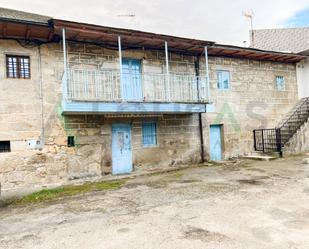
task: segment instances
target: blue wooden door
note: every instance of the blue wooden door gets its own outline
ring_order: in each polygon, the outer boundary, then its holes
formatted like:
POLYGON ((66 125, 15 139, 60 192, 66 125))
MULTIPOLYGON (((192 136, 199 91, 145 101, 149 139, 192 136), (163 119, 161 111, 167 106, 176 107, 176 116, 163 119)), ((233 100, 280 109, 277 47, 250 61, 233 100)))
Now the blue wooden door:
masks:
POLYGON ((122 96, 125 101, 142 101, 143 97, 142 96, 141 72, 141 64, 139 60, 123 59, 122 62, 122 81, 121 79, 122 87, 122 96))
POLYGON ((122 124, 113 124, 112 127, 112 174, 127 174, 132 172, 132 157, 131 134, 131 125, 129 124, 124 123, 122 124))
POLYGON ((215 161, 222 160, 222 150, 221 131, 221 125, 210 125, 210 159, 215 161))

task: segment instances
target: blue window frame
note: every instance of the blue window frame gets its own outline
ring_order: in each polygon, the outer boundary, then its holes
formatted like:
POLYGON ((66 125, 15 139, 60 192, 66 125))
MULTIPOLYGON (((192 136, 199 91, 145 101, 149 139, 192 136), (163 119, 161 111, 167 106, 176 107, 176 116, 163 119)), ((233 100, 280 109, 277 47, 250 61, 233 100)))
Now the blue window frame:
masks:
POLYGON ((218 89, 222 89, 225 90, 230 89, 230 72, 225 70, 218 70, 217 73, 217 87, 218 89))
POLYGON ((145 147, 149 147, 157 145, 157 130, 156 123, 154 122, 144 122, 146 123, 142 123, 142 142, 145 147))
POLYGON ((277 90, 285 90, 285 84, 284 77, 282 76, 276 76, 276 86, 277 90))

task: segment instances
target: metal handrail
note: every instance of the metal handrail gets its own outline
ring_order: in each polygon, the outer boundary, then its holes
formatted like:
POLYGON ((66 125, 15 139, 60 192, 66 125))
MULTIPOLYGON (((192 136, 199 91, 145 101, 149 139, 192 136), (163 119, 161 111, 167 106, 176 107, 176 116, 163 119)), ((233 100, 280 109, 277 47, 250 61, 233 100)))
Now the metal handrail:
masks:
MULTIPOLYGON (((306 105, 305 109, 308 113, 307 120, 309 116, 309 98, 303 98, 297 105, 295 109, 283 123, 278 127, 271 129, 272 128, 264 129, 257 129, 253 130, 254 140, 254 147, 255 151, 269 152, 273 151, 274 152, 279 152, 280 156, 282 156, 282 148, 284 145, 302 124, 304 120, 303 119, 295 121, 293 119, 298 118, 296 119, 300 118, 295 116, 299 114, 299 113, 302 108, 306 105), (282 138, 282 131, 286 127, 288 123, 298 123, 295 126, 294 132, 289 132, 287 133, 288 138, 282 138)), ((288 130, 290 131, 290 126, 288 130)))
POLYGON ((207 90, 206 77, 187 74, 180 74, 170 73, 169 75, 157 73, 121 73, 116 70, 108 70, 70 69, 69 72, 70 79, 67 91, 68 99, 72 101, 102 101, 106 102, 123 101, 127 101, 126 94, 134 97, 128 101, 143 102, 168 102, 191 103, 205 103, 207 100, 207 90))
POLYGON ((300 108, 305 104, 307 105, 309 102, 309 97, 307 98, 302 99, 301 103, 299 104, 301 105, 298 105, 294 112, 291 114, 287 120, 285 120, 285 122, 279 127, 277 128, 283 128, 284 125, 289 122, 298 111, 299 107, 300 108))

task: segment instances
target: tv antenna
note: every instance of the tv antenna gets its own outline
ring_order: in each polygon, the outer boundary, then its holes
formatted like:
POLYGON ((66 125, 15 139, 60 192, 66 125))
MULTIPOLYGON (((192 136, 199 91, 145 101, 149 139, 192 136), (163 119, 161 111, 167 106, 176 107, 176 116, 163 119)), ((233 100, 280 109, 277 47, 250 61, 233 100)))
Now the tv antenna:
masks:
POLYGON ((253 18, 254 14, 253 10, 246 10, 248 11, 243 11, 242 15, 246 18, 247 21, 250 21, 251 33, 251 47, 254 47, 255 46, 254 41, 254 37, 253 22, 253 18))
POLYGON ((133 28, 136 29, 136 15, 132 13, 133 14, 118 14, 117 17, 126 18, 132 19, 131 20, 132 22, 131 23, 133 24, 133 28))

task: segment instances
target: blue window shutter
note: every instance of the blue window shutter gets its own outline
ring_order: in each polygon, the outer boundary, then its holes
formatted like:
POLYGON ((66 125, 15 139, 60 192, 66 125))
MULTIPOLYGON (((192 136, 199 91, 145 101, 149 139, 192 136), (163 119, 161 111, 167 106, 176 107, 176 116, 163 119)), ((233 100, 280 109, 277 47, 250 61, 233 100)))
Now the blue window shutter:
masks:
POLYGON ((142 123, 142 139, 143 145, 147 146, 156 145, 157 143, 156 124, 157 123, 153 122, 142 123))

